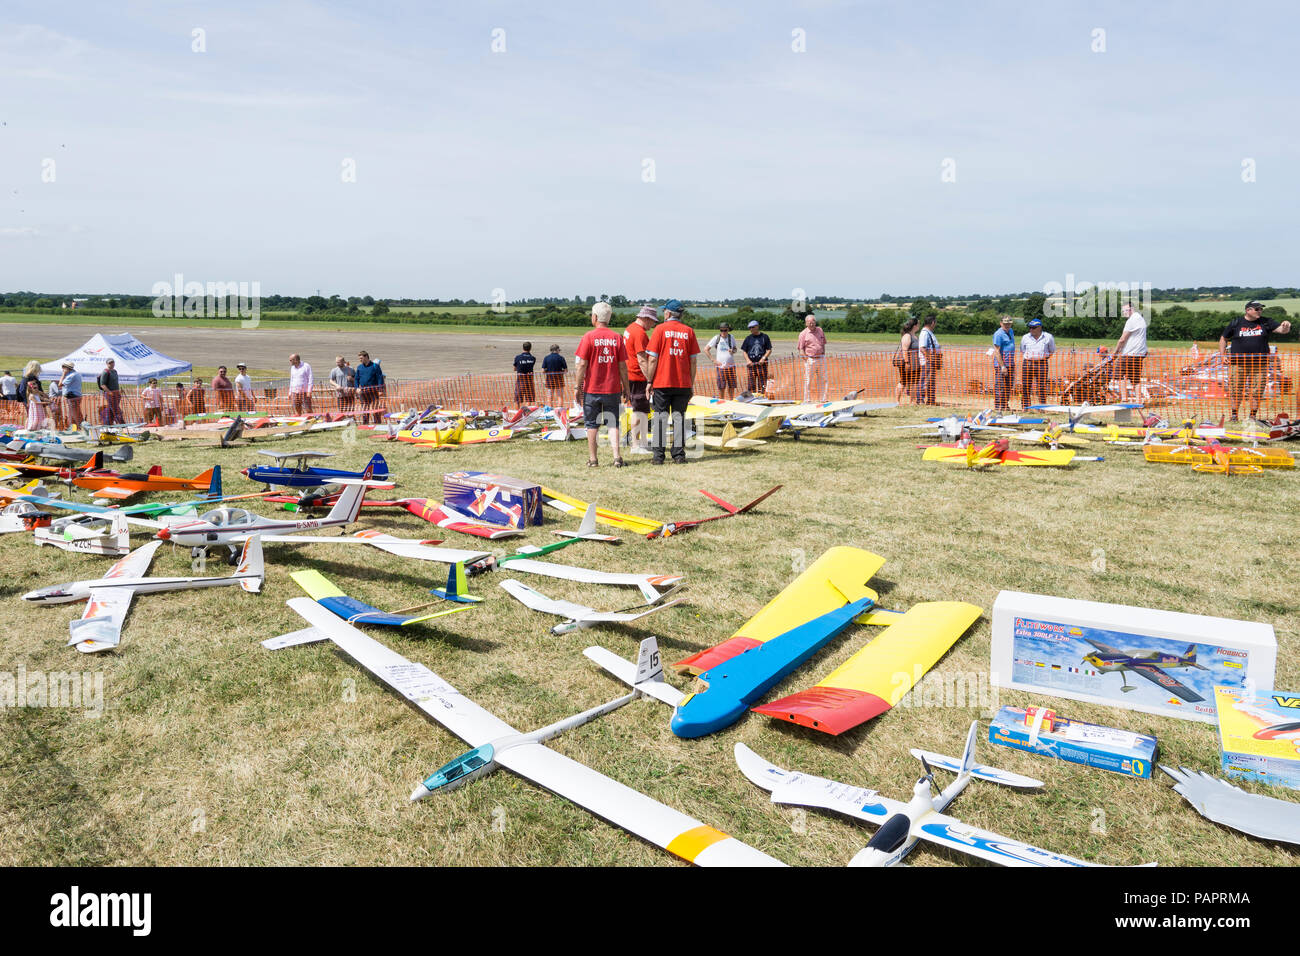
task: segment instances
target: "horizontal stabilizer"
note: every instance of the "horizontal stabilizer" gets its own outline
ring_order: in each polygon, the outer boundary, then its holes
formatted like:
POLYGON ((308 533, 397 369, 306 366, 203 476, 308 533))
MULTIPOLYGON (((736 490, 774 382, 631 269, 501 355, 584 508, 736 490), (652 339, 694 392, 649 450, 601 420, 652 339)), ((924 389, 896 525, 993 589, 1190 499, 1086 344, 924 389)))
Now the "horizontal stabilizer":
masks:
POLYGON ((817 686, 793 694, 768 704, 753 708, 755 712, 832 734, 837 735, 877 716, 891 708, 889 701, 873 694, 851 689, 817 686))
POLYGON ((619 680, 668 705, 675 708, 685 696, 681 691, 663 681, 660 674, 651 679, 637 682, 637 665, 600 646, 590 646, 583 651, 584 655, 619 680))
POLYGON ((719 644, 670 665, 679 672, 698 675, 740 654, 759 646, 761 642, 755 639, 741 636, 731 638, 719 644))
POLYGON ((328 635, 313 626, 265 640, 261 642, 262 646, 270 650, 277 650, 309 643, 329 640, 328 635))
MULTIPOLYGON (((1029 777, 987 766, 975 764, 969 769, 972 777, 1012 787, 1027 789, 1040 788, 1044 786, 1043 782, 1029 777)), ((962 760, 953 757, 913 748, 909 751, 913 756, 926 761, 930 766, 940 768, 955 773, 960 773, 962 768, 962 760)))

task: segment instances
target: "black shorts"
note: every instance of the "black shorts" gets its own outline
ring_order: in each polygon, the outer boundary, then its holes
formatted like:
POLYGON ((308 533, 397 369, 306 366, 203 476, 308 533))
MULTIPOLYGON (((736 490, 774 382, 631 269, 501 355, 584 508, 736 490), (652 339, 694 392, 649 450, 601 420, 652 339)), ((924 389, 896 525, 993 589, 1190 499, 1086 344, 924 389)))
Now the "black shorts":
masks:
POLYGON ((631 380, 629 384, 631 409, 635 412, 642 413, 648 413, 652 410, 647 396, 647 382, 631 380))
POLYGON ((586 393, 584 397, 583 409, 584 415, 584 425, 588 428, 602 428, 615 427, 618 423, 618 419, 620 408, 620 394, 604 394, 586 393))

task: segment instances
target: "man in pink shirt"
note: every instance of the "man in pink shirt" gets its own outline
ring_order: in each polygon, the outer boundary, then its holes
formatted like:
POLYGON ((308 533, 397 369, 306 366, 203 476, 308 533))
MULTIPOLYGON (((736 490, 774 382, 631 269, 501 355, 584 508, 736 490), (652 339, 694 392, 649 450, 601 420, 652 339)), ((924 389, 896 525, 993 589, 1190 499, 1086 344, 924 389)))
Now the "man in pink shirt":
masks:
POLYGON ((828 384, 825 366, 825 352, 826 340, 824 332, 818 325, 815 315, 810 311, 805 316, 805 328, 799 333, 796 350, 804 359, 805 366, 803 402, 811 402, 812 384, 814 379, 819 379, 821 388, 819 401, 825 402, 827 398, 828 384))
POLYGON ((293 413, 297 415, 313 413, 311 395, 313 384, 311 365, 301 361, 299 354, 295 353, 289 357, 290 369, 290 385, 289 392, 293 413))

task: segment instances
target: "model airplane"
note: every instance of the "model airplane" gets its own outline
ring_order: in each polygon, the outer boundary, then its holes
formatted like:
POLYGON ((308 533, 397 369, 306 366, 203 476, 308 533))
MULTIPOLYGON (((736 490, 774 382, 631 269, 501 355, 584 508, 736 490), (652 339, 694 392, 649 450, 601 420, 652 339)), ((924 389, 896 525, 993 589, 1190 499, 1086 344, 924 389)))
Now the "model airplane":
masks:
POLYGON ((526 606, 534 610, 561 617, 566 620, 550 629, 552 633, 559 635, 581 628, 603 623, 626 624, 679 603, 680 598, 669 601, 657 601, 616 611, 604 612, 573 602, 550 598, 514 579, 507 579, 500 582, 500 586, 526 606))
POLYGON ((1147 461, 1190 465, 1194 471, 1230 475, 1252 475, 1262 473, 1265 468, 1295 468, 1294 456, 1282 449, 1228 447, 1213 441, 1205 446, 1179 446, 1152 444, 1144 446, 1144 455, 1147 461))
POLYGON ((347 525, 356 521, 367 483, 357 481, 349 484, 326 517, 285 520, 265 517, 241 508, 220 507, 191 520, 177 522, 162 528, 157 534, 158 539, 197 549, 205 549, 223 545, 232 545, 244 541, 252 534, 270 534, 295 532, 347 525))
MULTIPOLYGON (((662 522, 629 514, 625 514, 599 507, 596 512, 596 520, 601 524, 639 534, 647 535, 661 528, 662 522)), ((543 500, 548 505, 567 514, 576 516, 584 514, 589 506, 587 502, 571 497, 552 489, 542 487, 543 500)))
POLYGON ((701 493, 724 509, 724 513, 701 518, 666 523, 646 535, 647 539, 652 539, 671 536, 709 522, 734 517, 748 512, 784 486, 777 485, 744 506, 735 506, 711 493, 701 489, 701 493))
POLYGON ((765 408, 748 427, 738 432, 731 420, 725 423, 721 436, 703 435, 697 431, 692 438, 693 443, 718 451, 730 451, 747 449, 766 445, 766 440, 776 435, 782 424, 782 417, 770 415, 771 409, 765 408))
MULTIPOLYGON (((424 622, 446 615, 471 610, 469 606, 458 607, 412 616, 406 612, 420 611, 435 604, 425 604, 395 612, 385 612, 348 596, 317 570, 303 570, 291 574, 292 579, 317 603, 349 624, 358 624, 402 627, 424 622)), ((308 628, 311 636, 272 646, 272 642, 263 642, 269 649, 278 649, 300 643, 328 639, 324 633, 308 628)))
POLYGON ((129 528, 125 514, 111 515, 84 515, 60 518, 46 526, 34 528, 34 539, 36 544, 53 546, 63 550, 118 557, 124 556, 130 551, 129 528))
POLYGON ((1029 406, 1033 410, 1050 412, 1054 414, 1067 416, 1070 426, 1075 425, 1091 414, 1098 414, 1128 412, 1141 409, 1141 403, 1115 403, 1094 405, 1087 402, 1077 404, 1044 404, 1029 406))
POLYGON ((967 439, 955 444, 934 445, 927 448, 923 455, 923 461, 937 461, 964 465, 969 468, 993 466, 1049 466, 1062 467, 1070 464, 1077 454, 1072 450, 1055 450, 1049 449, 1022 451, 1010 449, 1008 439, 1000 439, 979 447, 967 439))
POLYGON ((310 462, 333 456, 332 454, 312 451, 288 452, 259 451, 258 453, 276 460, 276 466, 251 466, 242 472, 246 478, 263 483, 269 488, 273 486, 313 489, 336 483, 341 479, 373 480, 379 482, 387 482, 391 478, 385 458, 379 454, 374 455, 364 470, 360 472, 314 467, 310 462))
POLYGON ((657 603, 685 581, 685 575, 675 575, 635 574, 603 571, 534 560, 528 558, 512 557, 508 566, 511 571, 519 571, 581 583, 637 587, 649 604, 657 603))
POLYGON ((773 803, 831 810, 880 827, 867 844, 850 862, 850 866, 891 866, 900 862, 923 840, 1004 866, 1085 867, 1096 865, 964 824, 943 812, 974 778, 1025 789, 1042 787, 1040 781, 974 763, 978 723, 972 722, 961 761, 916 749, 910 752, 920 760, 925 772, 913 788, 912 798, 906 803, 885 798, 873 791, 801 773, 785 771, 765 761, 742 743, 734 745, 737 764, 748 779, 771 793, 773 803), (932 765, 957 772, 956 779, 936 794, 932 765))
POLYGON ((307 598, 290 599, 288 606, 370 672, 475 749, 434 772, 412 792, 412 800, 465 784, 502 766, 574 802, 610 822, 686 860, 701 865, 782 865, 773 859, 731 837, 543 746, 544 741, 654 692, 662 683, 657 647, 653 639, 643 642, 640 657, 641 680, 630 694, 525 735, 472 702, 423 665, 414 663, 338 618, 307 598))
POLYGON ((387 438, 412 443, 421 448, 435 450, 460 445, 508 441, 513 435, 512 429, 501 427, 482 429, 468 428, 466 418, 459 418, 454 423, 438 424, 432 426, 417 425, 409 429, 400 430, 387 438))
POLYGON ((1096 652, 1083 656, 1081 663, 1086 663, 1103 673, 1120 672, 1122 681, 1121 692, 1130 692, 1137 688, 1127 685, 1126 674, 1130 672, 1142 677, 1188 703, 1202 702, 1204 698, 1168 674, 1167 669, 1189 667, 1204 671, 1209 669, 1197 663, 1196 645, 1191 643, 1183 655, 1170 654, 1157 651, 1131 652, 1114 648, 1094 639, 1086 639, 1087 643, 1096 648, 1096 652))
POLYGON ((132 460, 134 452, 130 444, 121 445, 107 455, 100 451, 83 450, 75 449, 64 444, 12 438, 6 442, 5 436, 0 436, 0 441, 11 452, 37 456, 42 459, 72 463, 90 462, 97 454, 101 456, 100 461, 109 460, 120 463, 132 460))
POLYGON ((248 592, 259 592, 264 575, 261 541, 255 535, 245 543, 236 571, 230 577, 144 577, 161 541, 152 541, 115 562, 101 579, 79 581, 34 590, 23 595, 24 600, 42 604, 50 604, 86 601, 87 605, 81 619, 69 623, 70 643, 83 653, 93 653, 110 649, 120 644, 121 628, 135 594, 236 585, 248 592))
POLYGON ((1261 839, 1300 845, 1300 804, 1263 795, 1248 793, 1216 777, 1184 768, 1174 769, 1160 764, 1162 770, 1177 782, 1173 789, 1184 797, 1200 815, 1212 821, 1261 839))
POLYGON ((94 498, 128 499, 140 493, 149 492, 181 490, 205 491, 208 497, 214 498, 222 496, 221 473, 220 466, 213 466, 191 479, 162 475, 160 466, 154 466, 144 473, 123 473, 91 468, 74 473, 70 479, 72 485, 91 490, 94 498))

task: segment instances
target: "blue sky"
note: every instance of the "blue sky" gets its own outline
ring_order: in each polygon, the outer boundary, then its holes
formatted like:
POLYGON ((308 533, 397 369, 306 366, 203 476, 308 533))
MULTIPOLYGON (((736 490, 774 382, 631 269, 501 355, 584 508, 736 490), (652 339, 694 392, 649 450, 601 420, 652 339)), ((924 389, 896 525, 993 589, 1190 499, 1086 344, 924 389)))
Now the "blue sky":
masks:
POLYGON ((1076 280, 1150 282, 1156 286, 1294 284, 1300 141, 1293 133, 1299 82, 1291 62, 1300 13, 1288 4, 988 3, 397 3, 9 2, 0 14, 0 289, 148 292, 158 280, 259 281, 264 292, 476 298, 615 293, 696 298, 747 295, 1005 292, 1076 280), (192 52, 194 29, 204 30, 205 52, 192 52), (1254 160, 1255 182, 1242 182, 1244 160, 1254 160), (804 30, 806 51, 792 50, 794 30, 804 30), (954 161, 955 182, 942 182, 945 159, 954 161), (505 52, 491 51, 496 29, 504 31, 505 52), (344 161, 355 162, 355 182, 343 182, 344 161))

